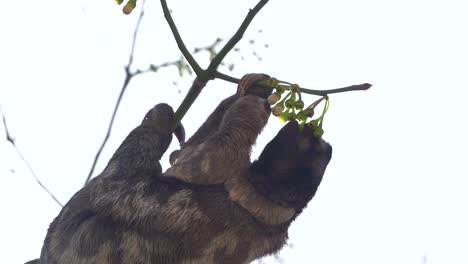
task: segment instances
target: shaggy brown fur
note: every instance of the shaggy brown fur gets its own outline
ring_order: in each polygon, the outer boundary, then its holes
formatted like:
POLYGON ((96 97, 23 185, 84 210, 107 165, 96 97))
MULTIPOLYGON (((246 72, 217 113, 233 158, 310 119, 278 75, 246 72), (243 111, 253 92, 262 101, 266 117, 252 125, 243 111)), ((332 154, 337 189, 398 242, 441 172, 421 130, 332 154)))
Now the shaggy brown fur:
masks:
MULTIPOLYGON (((331 146, 321 139, 314 137, 311 128, 306 128, 301 132, 296 122, 289 122, 265 148, 257 161, 251 164, 249 160, 250 148, 268 119, 269 107, 262 98, 252 94, 247 90, 225 99, 192 138, 183 146, 173 169, 181 174, 170 175, 171 168, 163 175, 158 161, 167 148, 172 138, 170 126, 162 125, 157 121, 149 125, 145 121, 130 134, 116 152, 104 171, 74 195, 51 224, 41 254, 40 263, 92 264, 147 263, 175 264, 248 263, 260 257, 276 252, 285 245, 290 224, 302 211, 315 194, 331 156, 331 146), (185 179, 194 179, 200 183, 190 183, 185 179)), ((169 119, 173 118, 172 109, 168 113, 169 119)))

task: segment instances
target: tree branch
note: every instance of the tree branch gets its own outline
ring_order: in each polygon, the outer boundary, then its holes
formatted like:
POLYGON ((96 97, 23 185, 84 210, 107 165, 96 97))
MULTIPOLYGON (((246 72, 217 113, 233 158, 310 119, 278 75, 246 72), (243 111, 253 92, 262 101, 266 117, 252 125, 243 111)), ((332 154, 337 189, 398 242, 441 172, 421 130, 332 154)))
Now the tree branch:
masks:
POLYGON ((162 9, 163 9, 164 16, 169 25, 177 44, 179 48, 179 49, 185 58, 196 74, 197 76, 201 74, 203 70, 201 68, 188 50, 180 35, 173 19, 171 15, 171 12, 168 7, 167 4, 166 0, 161 0, 162 9))
MULTIPOLYGON (((208 81, 217 78, 234 83, 238 83, 239 79, 230 76, 217 71, 217 69, 225 57, 235 46, 242 38, 246 30, 256 15, 268 2, 268 0, 260 0, 254 8, 249 11, 246 17, 236 32, 220 51, 211 61, 207 69, 203 71, 192 55, 188 50, 179 33, 167 4, 166 0, 161 0, 161 3, 164 15, 179 48, 182 54, 197 75, 188 92, 175 114, 176 119, 173 127, 176 128, 188 110, 206 85, 208 81)), ((164 63, 160 65, 151 65, 148 70, 138 70, 134 73, 129 70, 133 62, 133 57, 138 30, 144 13, 144 0, 141 9, 133 36, 133 40, 128 63, 125 67, 126 76, 116 103, 114 109, 106 135, 99 149, 96 154, 91 168, 86 180, 85 184, 87 184, 91 178, 101 154, 110 136, 119 106, 130 80, 137 75, 148 72, 155 71, 160 68, 179 64, 180 60, 164 63)), ((323 95, 358 90, 366 90, 372 86, 369 84, 361 84, 337 89, 325 90, 316 90, 300 88, 301 92, 316 95, 323 95)), ((204 50, 208 50, 219 43, 222 39, 217 39, 213 45, 203 48, 195 49, 194 53, 204 50)))
MULTIPOLYGON (((202 70, 188 51, 183 42, 171 16, 165 0, 161 0, 161 2, 164 14, 178 45, 180 50, 187 60, 190 65, 195 65, 199 68, 193 68, 197 76, 187 94, 175 114, 176 119, 173 127, 176 128, 180 123, 186 113, 206 85, 207 81, 214 79, 216 75, 227 78, 229 76, 217 73, 217 68, 225 57, 240 40, 253 19, 261 9, 269 0, 260 0, 254 8, 249 11, 246 17, 237 31, 212 60, 206 70, 202 70)), ((234 81, 231 77, 230 81, 234 81)))
MULTIPOLYGON (((368 90, 371 86, 372 88, 372 84, 367 83, 363 83, 363 84, 347 86, 347 87, 333 89, 325 90, 319 90, 304 88, 300 87, 299 89, 302 93, 314 95, 321 96, 337 93, 347 92, 351 91, 368 90)), ((232 83, 239 83, 239 79, 222 73, 217 71, 216 73, 215 71, 215 77, 232 83)), ((266 83, 261 83, 257 84, 260 85, 264 87, 273 89, 275 89, 271 87, 266 85, 266 83)), ((287 82, 282 82, 285 83, 287 82)))
POLYGON ((22 160, 24 163, 28 168, 31 174, 42 189, 46 191, 49 195, 59 206, 63 207, 62 203, 55 197, 52 193, 41 181, 35 173, 29 163, 24 157, 15 143, 15 141, 11 136, 8 129, 5 116, 3 112, 0 107, 0 112, 2 115, 2 117, 4 128, 6 135, 6 140, 11 143, 11 144, 15 149, 18 155, 22 160))
POLYGON ((173 126, 174 131, 176 128, 180 123, 182 119, 190 108, 193 103, 206 85, 206 82, 201 80, 198 76, 197 76, 188 92, 181 104, 175 113, 175 122, 173 126))
POLYGON ((103 150, 108 141, 109 138, 112 130, 116 115, 120 105, 120 103, 131 79, 134 76, 130 74, 130 73, 128 69, 129 66, 126 67, 126 76, 120 92, 119 96, 115 105, 109 125, 106 134, 102 143, 97 152, 93 161, 92 165, 85 182, 85 185, 89 182, 92 176, 98 161, 103 150))
POLYGON ((365 83, 364 84, 354 85, 349 86, 341 88, 332 89, 326 90, 315 90, 303 88, 300 88, 300 91, 303 93, 321 96, 337 93, 347 92, 351 91, 366 90, 373 86, 371 85, 373 84, 365 83))
MULTIPOLYGON (((131 48, 127 65, 125 67, 125 78, 113 111, 107 131, 102 143, 96 153, 90 170, 85 181, 85 185, 89 182, 93 174, 103 150, 107 143, 110 136, 117 113, 121 102, 125 92, 131 80, 136 76, 144 73, 151 72, 155 72, 157 69, 170 66, 172 65, 176 65, 182 61, 180 60, 173 61, 171 62, 167 62, 160 65, 151 65, 148 70, 137 70, 133 73, 130 69, 133 63, 134 53, 136 42, 137 37, 142 19, 144 15, 144 10, 145 0, 143 0, 139 17, 136 24, 133 36, 131 48)), ((214 47, 219 44, 222 40, 218 38, 211 45, 204 47, 195 49, 194 54, 214 47)))
POLYGON ((220 79, 233 83, 238 84, 240 80, 241 79, 235 78, 230 76, 217 71, 216 71, 214 75, 216 79, 217 78, 220 79))
POLYGON ((254 8, 249 11, 246 17, 237 31, 220 51, 213 59, 207 69, 208 73, 212 76, 214 76, 217 69, 219 65, 225 57, 238 42, 242 39, 243 35, 253 19, 257 14, 268 2, 268 0, 260 0, 254 8))
POLYGON ((124 81, 114 108, 110 122, 104 139, 101 145, 96 154, 92 165, 87 177, 85 181, 85 186, 89 182, 93 174, 98 161, 103 150, 107 143, 111 133, 117 112, 119 108, 121 101, 130 81, 135 75, 130 71, 130 67, 132 66, 134 54, 135 45, 140 24, 144 14, 144 10, 145 0, 143 0, 142 3, 140 14, 137 21, 134 32, 133 36, 131 49, 128 62, 125 67, 125 71, 126 75, 124 81))
MULTIPOLYGON (((133 74, 137 75, 151 72, 155 72, 162 68, 168 67, 171 66, 176 66, 179 64, 181 64, 188 67, 192 67, 185 61, 183 56, 181 56, 181 58, 177 60, 169 61, 163 63, 158 65, 152 64, 150 65, 148 69, 144 70, 139 69, 133 74)), ((203 47, 198 47, 194 48, 193 53, 194 54, 201 53, 199 52, 206 51, 210 51, 210 50, 215 48, 222 40, 223 39, 217 38, 213 43, 207 46, 203 47)))

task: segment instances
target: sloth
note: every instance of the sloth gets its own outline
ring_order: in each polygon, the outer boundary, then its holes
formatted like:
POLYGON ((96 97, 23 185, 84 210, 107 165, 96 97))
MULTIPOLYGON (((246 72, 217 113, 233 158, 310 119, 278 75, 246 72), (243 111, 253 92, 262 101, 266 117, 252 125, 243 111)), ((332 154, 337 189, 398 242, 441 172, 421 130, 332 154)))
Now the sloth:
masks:
MULTIPOLYGON (((63 243, 76 243, 76 239, 83 239, 82 235, 87 234, 89 239, 93 240, 99 237, 99 233, 93 234, 89 233, 91 229, 84 226, 88 225, 101 225, 105 226, 113 222, 101 221, 101 212, 95 212, 95 207, 91 200, 96 201, 99 205, 99 199, 103 199, 110 203, 118 201, 98 189, 104 187, 108 182, 117 183, 119 179, 125 181, 140 171, 146 171, 158 176, 163 172, 159 161, 172 141, 172 128, 175 118, 173 109, 168 104, 160 103, 147 112, 141 124, 130 133, 116 151, 101 174, 95 178, 73 196, 50 225, 41 253, 41 258, 27 262, 27 264, 48 263, 112 263, 93 258, 88 261, 71 256, 63 255, 67 253, 59 245, 63 243), (73 227, 81 227, 80 234, 77 229, 73 231, 73 227), (87 200, 82 199, 87 196, 87 200)), ((185 139, 185 130, 181 123, 173 132, 181 144, 185 139)), ((85 240, 81 242, 92 246, 93 242, 85 240)), ((114 190, 117 192, 126 187, 124 185, 114 190)), ((71 253, 77 248, 70 247, 71 253)))
POLYGON ((219 263, 245 264, 280 250, 287 241, 289 227, 306 206, 315 194, 331 157, 332 147, 320 138, 313 136, 312 128, 306 127, 301 131, 297 122, 288 122, 265 147, 258 159, 251 164, 250 159, 251 147, 268 120, 270 109, 265 99, 269 92, 255 84, 268 76, 260 74, 250 74, 243 78, 236 94, 223 100, 194 135, 184 144, 182 128, 175 130, 182 142, 181 151, 174 155, 175 163, 163 174, 159 161, 172 139, 173 110, 167 105, 157 105, 149 113, 141 125, 131 132, 118 149, 102 173, 75 194, 50 225, 43 246, 40 259, 33 263, 47 264, 64 263, 76 264, 93 263, 115 264, 122 263, 202 264, 219 263))

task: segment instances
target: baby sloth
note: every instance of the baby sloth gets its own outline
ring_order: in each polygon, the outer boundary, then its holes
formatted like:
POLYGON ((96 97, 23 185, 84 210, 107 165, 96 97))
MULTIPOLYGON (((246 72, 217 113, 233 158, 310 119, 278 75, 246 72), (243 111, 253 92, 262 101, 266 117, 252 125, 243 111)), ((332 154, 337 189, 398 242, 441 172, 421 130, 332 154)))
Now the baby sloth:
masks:
POLYGON ((175 163, 163 174, 158 161, 170 144, 174 114, 168 105, 161 106, 165 111, 156 111, 126 138, 102 173, 75 194, 50 225, 42 250, 41 258, 33 263, 48 264, 129 264, 133 263, 186 264, 246 264, 266 255, 274 253, 281 249, 287 241, 289 225, 302 211, 315 194, 331 156, 331 146, 320 138, 314 137, 310 127, 300 131, 297 122, 288 122, 266 146, 256 162, 250 163, 250 150, 268 119, 270 109, 265 99, 270 91, 257 86, 255 82, 265 80, 268 76, 260 74, 250 74, 243 78, 236 94, 224 100, 220 104, 188 142, 183 144, 175 163))

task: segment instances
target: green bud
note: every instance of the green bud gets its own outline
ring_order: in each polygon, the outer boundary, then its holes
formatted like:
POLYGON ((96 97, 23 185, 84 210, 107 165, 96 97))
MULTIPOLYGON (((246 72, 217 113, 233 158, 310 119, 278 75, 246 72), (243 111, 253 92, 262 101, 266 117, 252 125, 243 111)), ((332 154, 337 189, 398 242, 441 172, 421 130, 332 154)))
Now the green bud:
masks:
POLYGON ((150 66, 150 71, 157 72, 158 71, 158 67, 156 65, 152 64, 150 66))
POLYGON ((297 115, 293 112, 291 112, 288 117, 288 121, 293 121, 297 119, 297 115))
POLYGON ((293 92, 294 92, 298 93, 299 91, 299 85, 297 84, 293 84, 290 86, 290 90, 293 92))
POLYGON ((293 99, 289 99, 285 101, 285 104, 286 108, 290 109, 294 107, 295 101, 293 99))
POLYGON ((305 115, 309 118, 313 117, 314 113, 314 110, 309 108, 308 108, 304 110, 305 115))
POLYGON ((301 121, 305 121, 307 120, 307 116, 305 112, 306 111, 302 111, 297 114, 297 119, 301 121))
POLYGON ((278 83, 278 80, 275 78, 273 77, 269 79, 266 82, 267 86, 274 87, 276 87, 278 83))
POLYGON ((317 119, 313 120, 310 122, 310 124, 311 126, 315 128, 318 127, 319 120, 317 119))
POLYGON ((316 127, 313 131, 313 135, 316 137, 322 137, 322 136, 324 132, 322 128, 320 127, 316 127))
POLYGON ((299 109, 302 110, 304 106, 304 102, 301 100, 297 101, 296 101, 294 105, 295 108, 299 110, 299 109))
POLYGON ((282 94, 286 91, 285 90, 284 86, 280 85, 277 85, 276 88, 276 92, 280 94, 282 94))

